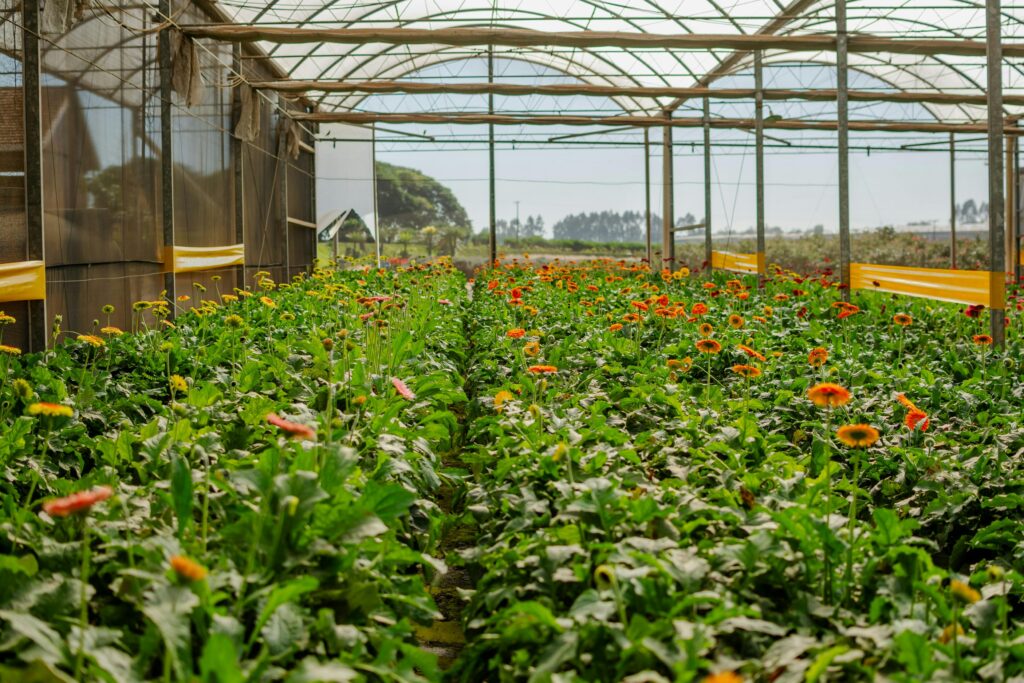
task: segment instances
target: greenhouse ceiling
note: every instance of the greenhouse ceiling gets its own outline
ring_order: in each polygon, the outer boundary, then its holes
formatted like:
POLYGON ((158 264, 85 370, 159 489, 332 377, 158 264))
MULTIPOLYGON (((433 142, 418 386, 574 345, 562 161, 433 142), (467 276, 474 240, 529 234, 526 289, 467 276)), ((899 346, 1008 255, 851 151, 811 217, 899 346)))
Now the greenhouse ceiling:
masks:
MULTIPOLYGON (((217 4, 239 24, 296 29, 394 29, 507 28, 546 32, 595 31, 658 35, 826 35, 835 34, 834 4, 815 0, 719 2, 715 0, 457 0, 274 0, 263 4, 242 0, 220 0, 217 4)), ((693 49, 472 45, 304 42, 300 43, 262 42, 261 46, 292 79, 351 82, 402 79, 419 70, 440 63, 485 57, 491 49, 496 59, 515 59, 542 65, 589 84, 622 87, 681 87, 710 86, 725 76, 751 70, 753 56, 749 51, 730 49, 693 49)), ((854 0, 847 3, 849 35, 893 38, 985 40, 985 3, 972 0, 854 0)), ((985 56, 850 53, 849 66, 903 92, 935 91, 976 95, 984 91, 985 56)), ((679 104, 675 98, 618 95, 611 98, 625 113, 651 115, 679 104)), ((986 107, 975 104, 927 104, 934 118, 949 122, 982 122, 986 107)), ((834 63, 835 51, 793 51, 769 49, 764 51, 764 63, 834 63)), ((321 93, 314 96, 323 111, 356 109, 365 93, 321 93)), ((1024 76, 1019 59, 1004 60, 1003 88, 1006 95, 1024 95, 1024 76)), ((1002 11, 1004 42, 1020 39, 1024 10, 1009 5, 1002 11)), ((1024 106, 1006 106, 1007 114, 1024 113, 1024 106)))

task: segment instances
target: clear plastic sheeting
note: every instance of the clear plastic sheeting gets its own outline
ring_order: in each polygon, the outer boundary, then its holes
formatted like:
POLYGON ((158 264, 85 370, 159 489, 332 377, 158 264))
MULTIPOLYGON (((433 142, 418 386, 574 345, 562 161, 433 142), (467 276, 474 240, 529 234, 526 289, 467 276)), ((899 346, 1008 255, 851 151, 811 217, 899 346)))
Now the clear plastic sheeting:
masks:
MULTIPOLYGON (((318 203, 317 229, 321 241, 335 245, 360 233, 360 223, 365 227, 373 241, 379 245, 376 208, 374 153, 374 131, 370 128, 337 124, 322 125, 316 144, 317 192, 318 203)), ((379 246, 376 251, 379 258, 379 246)))
MULTIPOLYGON (((659 34, 835 34, 834 8, 832 2, 795 0, 788 3, 759 0, 728 6, 708 0, 467 0, 444 4, 431 0, 356 0, 348 3, 331 0, 270 0, 258 3, 224 0, 220 3, 239 23, 291 27, 342 28, 413 28, 422 29, 496 27, 552 32, 585 30, 659 34)), ((750 69, 753 56, 728 50, 679 50, 603 48, 520 48, 495 46, 494 57, 523 60, 547 66, 591 84, 682 87, 711 84, 727 74, 750 69)), ((440 45, 403 45, 267 44, 262 45, 292 78, 339 80, 397 79, 434 64, 486 56, 488 47, 451 47, 440 45)), ((873 2, 847 2, 849 33, 893 38, 985 40, 984 3, 979 0, 937 4, 923 0, 911 0, 884 8, 873 2)), ((980 57, 850 54, 850 68, 871 75, 899 90, 936 90, 978 94, 984 85, 985 61, 980 57)), ((655 113, 672 103, 671 99, 616 97, 617 106, 630 113, 655 113)), ((943 120, 983 121, 984 107, 927 106, 930 111, 943 120)), ((1023 34, 1024 9, 1008 4, 1003 8, 1003 40, 1015 40, 1023 34)), ((765 61, 834 61, 834 54, 765 52, 765 61)), ((1019 63, 1007 63, 1004 75, 1004 91, 1024 94, 1024 81, 1019 63)), ((320 102, 328 109, 356 109, 364 96, 324 94, 320 102)), ((1010 114, 1024 108, 1008 107, 1010 114)))

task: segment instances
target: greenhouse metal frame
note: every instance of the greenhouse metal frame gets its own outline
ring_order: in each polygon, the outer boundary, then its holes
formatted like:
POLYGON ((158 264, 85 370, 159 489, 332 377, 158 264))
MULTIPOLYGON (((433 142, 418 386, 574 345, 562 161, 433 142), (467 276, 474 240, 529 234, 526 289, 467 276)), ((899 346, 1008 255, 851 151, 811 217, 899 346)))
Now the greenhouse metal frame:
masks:
MULTIPOLYGON (((704 229, 708 264, 765 275, 765 129, 835 131, 841 282, 846 292, 860 280, 851 270, 849 132, 922 132, 948 136, 951 161, 957 132, 987 135, 990 265, 965 301, 990 305, 993 338, 1003 341, 1004 278, 1020 275, 1016 140, 1024 107, 1024 44, 1019 38, 1024 12, 1002 9, 999 0, 893 3, 758 0, 729 10, 713 0, 526 0, 510 3, 464 0, 447 9, 426 0, 275 0, 271 2, 150 0, 114 6, 7 0, 4 11, 5 109, 24 125, 5 124, 5 220, 0 229, 0 301, 25 324, 13 334, 35 349, 54 337, 56 315, 68 329, 85 330, 101 304, 112 303, 123 325, 130 321, 132 303, 165 296, 185 307, 190 287, 221 287, 222 278, 241 288, 254 271, 266 270, 281 281, 311 266, 316 253, 315 138, 318 124, 442 123, 487 125, 490 160, 490 259, 496 258, 494 161, 495 125, 600 125, 643 129, 649 174, 650 128, 662 130, 664 230, 647 255, 653 265, 673 266, 675 229, 704 229), (753 132, 756 150, 756 253, 742 256, 713 252, 710 186, 711 131, 726 128, 753 132), (685 127, 703 130, 705 220, 700 225, 675 227, 672 130, 685 127), (591 95, 608 97, 622 112, 604 116, 495 112, 494 95, 591 95), (486 93, 488 111, 379 112, 365 106, 371 94, 388 93, 486 93), (764 65, 796 62, 835 65, 835 89, 769 89, 763 84, 764 65), (494 59, 523 60, 576 78, 573 84, 523 85, 494 82, 494 59), (432 64, 485 58, 489 66, 487 83, 430 83, 407 78, 432 64), (850 101, 921 103, 933 120, 850 119, 850 101), (764 117, 764 101, 836 101, 835 120, 764 117), (754 118, 717 117, 710 102, 721 99, 754 102, 754 118), (888 90, 851 90, 847 85, 851 69, 890 85, 888 90), (753 70, 753 88, 715 88, 716 80, 753 70), (699 116, 680 115, 692 99, 700 102, 699 116)), ((919 295, 921 273, 893 277, 892 291, 919 295)))

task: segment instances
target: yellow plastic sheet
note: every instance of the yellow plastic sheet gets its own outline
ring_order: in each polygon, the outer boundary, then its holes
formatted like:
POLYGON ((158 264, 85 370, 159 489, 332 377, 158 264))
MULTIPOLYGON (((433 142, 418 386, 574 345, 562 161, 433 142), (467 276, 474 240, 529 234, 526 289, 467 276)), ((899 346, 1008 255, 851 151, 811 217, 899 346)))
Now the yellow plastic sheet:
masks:
POLYGON ((46 295, 45 278, 45 265, 43 261, 20 262, 0 264, 0 302, 7 302, 37 300, 44 300, 46 295))
POLYGON ((164 271, 177 273, 196 272, 212 270, 244 264, 244 244, 237 244, 223 247, 185 247, 177 246, 165 248, 164 255, 164 271))
POLYGON ((713 268, 742 273, 761 274, 766 273, 764 253, 740 253, 712 251, 712 260, 711 264, 713 268))
POLYGON ((880 291, 958 303, 983 305, 990 308, 1001 309, 1005 308, 1005 275, 998 272, 937 269, 852 263, 851 268, 851 288, 880 291))

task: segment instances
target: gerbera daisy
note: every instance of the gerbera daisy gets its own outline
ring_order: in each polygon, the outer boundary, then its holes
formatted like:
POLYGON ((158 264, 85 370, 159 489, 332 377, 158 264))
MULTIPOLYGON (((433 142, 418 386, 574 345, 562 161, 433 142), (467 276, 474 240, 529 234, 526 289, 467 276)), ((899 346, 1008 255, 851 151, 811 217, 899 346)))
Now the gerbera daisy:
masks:
POLYGON ((620 323, 615 323, 609 326, 609 331, 613 332, 617 332, 623 328, 623 325, 620 323))
POLYGON ((180 555, 171 556, 169 563, 174 572, 180 577, 191 582, 199 581, 206 577, 207 571, 203 566, 191 559, 180 555))
POLYGON ((309 440, 313 440, 317 437, 315 431, 309 426, 289 421, 282 418, 275 413, 269 413, 266 417, 267 422, 277 427, 290 436, 297 437, 309 440))
POLYGON ((879 434, 877 430, 871 426, 866 424, 853 424, 843 426, 838 429, 836 435, 839 440, 851 447, 860 448, 866 448, 872 446, 879 438, 879 434))
POLYGON ((844 405, 849 402, 851 396, 848 390, 838 384, 830 383, 822 383, 811 387, 808 391, 808 398, 816 405, 820 407, 836 407, 844 405))
POLYGON ((829 353, 824 347, 816 347, 809 352, 808 357, 808 363, 813 367, 820 367, 827 361, 829 353))
POLYGON ((30 415, 37 416, 41 415, 48 417, 71 417, 73 414, 73 409, 69 406, 59 404, 44 402, 38 402, 30 405, 27 410, 30 415))
POLYGON ((733 372, 748 379, 759 377, 763 372, 758 368, 754 366, 742 364, 738 364, 731 367, 733 372))
POLYGON ((505 390, 501 390, 496 393, 494 399, 494 406, 497 412, 501 412, 502 408, 505 403, 514 399, 514 395, 509 391, 505 390))
POLYGON ((734 329, 738 329, 742 328, 745 324, 744 319, 740 315, 736 314, 731 314, 728 319, 729 325, 734 329))
POLYGON ((720 343, 712 339, 703 339, 696 342, 696 348, 703 353, 710 354, 716 354, 721 351, 721 347, 720 343))
POLYGON ((925 412, 917 408, 913 408, 907 412, 904 422, 908 429, 912 431, 918 429, 923 432, 927 430, 930 424, 930 420, 925 412))
POLYGON ((416 398, 415 394, 411 391, 404 381, 396 377, 392 377, 391 382, 399 395, 403 398, 410 401, 416 398))
POLYGON ((703 337, 709 337, 713 334, 714 330, 713 326, 709 323, 702 323, 698 328, 698 333, 703 337))
POLYGON ((754 349, 746 345, 742 344, 738 344, 736 347, 747 355, 756 359, 763 362, 767 359, 765 356, 754 349))
POLYGON ((506 331, 506 337, 516 339, 523 337, 526 333, 524 329, 520 328, 514 328, 506 331))
POLYGON ((557 367, 550 365, 534 365, 527 368, 528 372, 535 374, 550 374, 558 372, 557 367))
POLYGON ((993 339, 990 335, 984 334, 980 334, 976 335, 973 335, 972 339, 975 344, 979 346, 988 346, 993 343, 993 339))
POLYGON ((894 315, 892 320, 896 325, 903 326, 908 326, 912 324, 913 320, 911 316, 907 314, 903 313, 899 313, 894 315))
POLYGON ((538 341, 531 341, 526 343, 524 347, 524 353, 529 356, 537 356, 540 352, 540 346, 538 341))
POLYGON ((68 496, 46 502, 43 506, 43 511, 51 516, 62 517, 89 510, 92 506, 109 498, 113 495, 113 489, 108 486, 101 486, 93 489, 72 494, 68 496))

